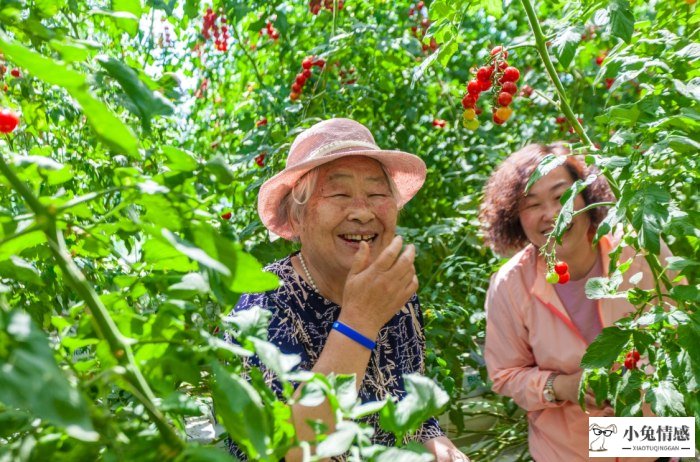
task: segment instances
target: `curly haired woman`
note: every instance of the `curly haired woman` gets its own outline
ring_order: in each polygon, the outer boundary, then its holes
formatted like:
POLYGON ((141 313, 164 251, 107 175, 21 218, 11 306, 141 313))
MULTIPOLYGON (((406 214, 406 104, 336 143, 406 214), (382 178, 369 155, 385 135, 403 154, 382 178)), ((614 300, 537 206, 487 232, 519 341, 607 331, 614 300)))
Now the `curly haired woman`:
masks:
MULTIPOLYGON (((486 186, 480 217, 487 244, 499 255, 513 255, 492 278, 486 301, 487 318, 485 360, 494 391, 510 397, 527 412, 529 427, 529 447, 531 455, 537 462, 579 461, 588 460, 588 416, 613 416, 613 410, 606 401, 598 408, 592 393, 586 395, 587 414, 578 404, 578 390, 581 374, 580 361, 588 346, 603 329, 633 311, 634 307, 624 299, 589 300, 583 289, 588 278, 606 276, 610 253, 619 243, 613 235, 603 236, 596 245, 592 243, 598 225, 606 215, 605 208, 597 207, 575 216, 563 237, 561 245, 554 246, 557 258, 567 263, 570 280, 564 284, 549 284, 546 280, 547 265, 539 250, 547 241, 561 207, 560 198, 575 181, 587 178, 591 173, 580 156, 573 156, 563 144, 546 145, 531 144, 510 155, 491 176, 486 186), (526 184, 540 161, 548 154, 563 158, 563 163, 541 178, 525 193, 526 184)), ((574 209, 579 210, 591 204, 609 201, 612 197, 607 183, 599 177, 575 198, 574 209)), ((628 247, 622 250, 620 261, 633 258, 631 266, 626 275, 643 274, 639 287, 646 289, 653 287, 653 278, 644 258, 634 255, 634 249, 628 247)), ((631 285, 626 279, 619 290, 627 290, 631 285)))

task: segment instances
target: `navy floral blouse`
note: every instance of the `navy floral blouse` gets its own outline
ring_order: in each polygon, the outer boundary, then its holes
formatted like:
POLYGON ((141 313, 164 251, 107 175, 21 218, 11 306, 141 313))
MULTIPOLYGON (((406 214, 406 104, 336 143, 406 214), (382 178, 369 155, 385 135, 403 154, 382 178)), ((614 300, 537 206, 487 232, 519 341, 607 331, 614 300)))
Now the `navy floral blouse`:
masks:
MULTIPOLYGON (((298 368, 311 371, 320 355, 333 325, 340 313, 340 306, 324 298, 295 272, 289 256, 269 265, 265 270, 276 274, 282 282, 280 288, 268 292, 242 295, 233 312, 259 306, 268 310, 272 313, 268 331, 268 340, 278 346, 283 353, 300 355, 301 361, 298 368)), ((418 298, 415 294, 396 316, 380 330, 375 348, 372 353, 359 394, 361 402, 378 401, 390 396, 401 398, 405 396, 402 375, 412 373, 424 373, 424 347, 423 320, 418 298)), ((406 437, 404 443, 411 441, 423 442, 436 437, 444 435, 435 418, 430 418, 414 434, 406 437)), ((374 427, 375 433, 372 439, 374 443, 390 446, 395 445, 395 436, 379 428, 378 415, 374 414, 362 419, 374 427)), ((250 362, 261 369, 269 386, 280 395, 280 386, 273 373, 254 358, 250 362)), ((241 459, 242 454, 232 445, 230 451, 241 459)))

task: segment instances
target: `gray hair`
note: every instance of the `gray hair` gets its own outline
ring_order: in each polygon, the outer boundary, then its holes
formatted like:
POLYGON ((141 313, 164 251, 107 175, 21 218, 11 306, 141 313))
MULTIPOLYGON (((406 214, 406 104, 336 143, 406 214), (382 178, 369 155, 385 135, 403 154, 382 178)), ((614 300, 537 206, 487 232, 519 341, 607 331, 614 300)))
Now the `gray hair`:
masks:
MULTIPOLYGON (((317 183, 321 165, 317 166, 306 173, 296 182, 289 192, 283 198, 278 207, 278 216, 287 221, 292 220, 300 222, 305 210, 306 206, 314 191, 317 183)), ((395 183, 383 164, 379 163, 387 181, 389 186, 391 197, 398 201, 400 196, 395 183)), ((298 242, 298 236, 294 236, 293 241, 298 242)))

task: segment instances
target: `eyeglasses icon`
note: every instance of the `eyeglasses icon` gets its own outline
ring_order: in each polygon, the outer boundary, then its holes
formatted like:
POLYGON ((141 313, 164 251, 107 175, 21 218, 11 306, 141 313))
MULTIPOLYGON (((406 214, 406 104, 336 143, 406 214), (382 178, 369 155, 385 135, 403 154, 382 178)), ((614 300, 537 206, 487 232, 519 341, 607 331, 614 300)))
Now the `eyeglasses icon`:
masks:
POLYGON ((606 437, 608 437, 612 435, 613 434, 613 430, 611 429, 603 430, 596 428, 595 428, 591 431, 593 431, 594 435, 598 436, 603 435, 606 437))

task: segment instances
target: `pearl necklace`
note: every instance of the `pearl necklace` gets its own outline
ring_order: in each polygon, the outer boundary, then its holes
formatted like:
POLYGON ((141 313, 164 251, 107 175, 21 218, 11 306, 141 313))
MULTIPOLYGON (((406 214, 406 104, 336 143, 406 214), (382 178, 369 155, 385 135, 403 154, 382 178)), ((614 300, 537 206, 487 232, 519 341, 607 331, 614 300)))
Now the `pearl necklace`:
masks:
POLYGON ((299 252, 298 256, 303 269, 308 281, 312 287, 317 293, 319 292, 315 282, 310 273, 308 269, 302 254, 303 253, 299 252))

